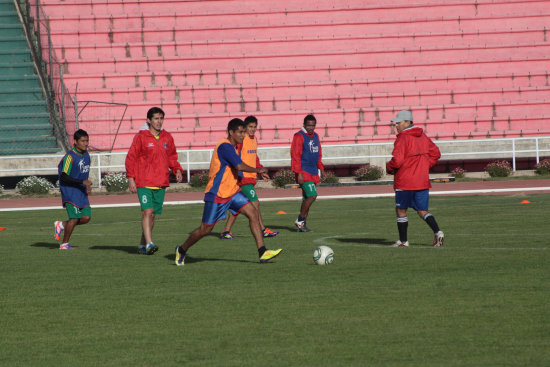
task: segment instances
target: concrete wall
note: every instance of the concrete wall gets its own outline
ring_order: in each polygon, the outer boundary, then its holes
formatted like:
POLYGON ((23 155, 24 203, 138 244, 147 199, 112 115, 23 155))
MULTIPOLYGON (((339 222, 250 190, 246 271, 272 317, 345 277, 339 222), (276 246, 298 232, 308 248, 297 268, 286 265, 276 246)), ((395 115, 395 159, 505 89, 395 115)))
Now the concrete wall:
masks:
MULTIPOLYGON (((442 160, 495 159, 506 159, 511 160, 513 156, 512 152, 515 144, 515 158, 536 157, 537 141, 538 145, 539 157, 550 157, 550 137, 540 137, 536 138, 524 138, 500 140, 493 139, 471 140, 444 140, 436 142, 442 153, 442 160)), ((326 165, 344 165, 369 164, 385 167, 385 163, 390 159, 394 143, 378 143, 376 144, 334 145, 327 144, 323 145, 323 160, 326 165)), ((57 155, 10 157, 0 157, 0 177, 7 177, 33 175, 49 175, 57 173, 57 165, 63 156, 57 155)), ((114 172, 125 172, 124 165, 126 153, 92 153, 92 168, 90 174, 90 178, 94 183, 98 182, 99 171, 98 167, 101 166, 101 173, 114 172)), ((279 147, 259 148, 259 154, 262 164, 267 167, 290 167, 290 149, 288 145, 279 147)), ((212 150, 179 151, 179 162, 186 171, 188 159, 190 171, 208 169, 212 150)))

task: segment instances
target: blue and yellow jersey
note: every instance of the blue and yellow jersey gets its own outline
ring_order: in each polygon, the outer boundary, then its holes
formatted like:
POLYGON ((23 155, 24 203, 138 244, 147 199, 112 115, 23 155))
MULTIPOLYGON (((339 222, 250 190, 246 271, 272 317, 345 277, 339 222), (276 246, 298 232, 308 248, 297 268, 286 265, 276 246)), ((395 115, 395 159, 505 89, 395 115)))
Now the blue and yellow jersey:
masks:
POLYGON ((237 153, 235 148, 228 139, 222 139, 215 147, 211 161, 209 171, 209 181, 206 187, 204 201, 210 201, 223 202, 230 198, 240 190, 238 183, 238 171, 235 167, 243 162, 237 153))
POLYGON ((86 188, 86 186, 82 184, 72 185, 67 184, 61 180, 61 174, 65 173, 72 178, 80 180, 87 180, 89 177, 89 173, 91 161, 90 156, 88 152, 80 153, 74 148, 68 152, 60 162, 58 166, 58 172, 59 184, 62 197, 63 206, 68 202, 79 208, 82 208, 90 205, 86 188))

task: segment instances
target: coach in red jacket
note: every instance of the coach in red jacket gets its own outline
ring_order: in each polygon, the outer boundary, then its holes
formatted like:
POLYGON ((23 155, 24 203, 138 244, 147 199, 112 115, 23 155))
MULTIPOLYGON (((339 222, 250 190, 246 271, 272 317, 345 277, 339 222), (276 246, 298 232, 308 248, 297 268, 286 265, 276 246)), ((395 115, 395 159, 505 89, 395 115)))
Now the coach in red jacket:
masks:
POLYGON ((163 110, 157 107, 152 107, 147 114, 147 125, 135 135, 134 139, 127 155, 125 164, 130 191, 138 194, 142 212, 142 237, 138 250, 139 254, 151 255, 159 249, 152 241, 152 232, 154 225, 155 214, 162 214, 165 190, 169 185, 170 168, 174 173, 178 182, 182 182, 182 168, 178 161, 174 140, 171 134, 162 129, 165 114, 163 110))
POLYGON ((392 154, 392 158, 386 165, 387 173, 395 175, 394 183, 397 223, 399 234, 399 239, 392 247, 408 247, 407 230, 408 226, 407 209, 410 207, 417 211, 418 215, 426 221, 434 233, 433 247, 443 246, 444 234, 440 229, 433 215, 428 211, 429 203, 429 190, 431 186, 429 178, 429 169, 434 166, 441 156, 439 148, 426 136, 421 128, 413 125, 412 112, 403 109, 391 122, 395 124, 397 131, 397 136, 392 154))

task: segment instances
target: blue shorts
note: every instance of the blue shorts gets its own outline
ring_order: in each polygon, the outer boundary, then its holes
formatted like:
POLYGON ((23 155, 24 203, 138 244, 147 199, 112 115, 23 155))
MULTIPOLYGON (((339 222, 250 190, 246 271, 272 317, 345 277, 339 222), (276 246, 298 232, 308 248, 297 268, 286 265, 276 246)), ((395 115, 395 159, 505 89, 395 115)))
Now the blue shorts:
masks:
POLYGON ((429 206, 429 189, 423 190, 395 190, 395 204, 397 209, 405 209, 412 208, 417 211, 422 210, 428 211, 429 206))
POLYGON ((250 202, 248 198, 240 191, 232 196, 230 200, 224 203, 218 203, 211 201, 206 201, 203 212, 202 223, 209 225, 215 225, 218 221, 226 219, 226 213, 229 209, 233 215, 238 214, 244 205, 248 204, 250 202))

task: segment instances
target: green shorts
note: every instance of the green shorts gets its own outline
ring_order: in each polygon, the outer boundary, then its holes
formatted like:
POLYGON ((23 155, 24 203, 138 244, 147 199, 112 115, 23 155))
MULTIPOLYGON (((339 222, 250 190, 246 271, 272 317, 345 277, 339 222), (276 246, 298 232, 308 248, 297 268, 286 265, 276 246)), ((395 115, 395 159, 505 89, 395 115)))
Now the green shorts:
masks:
POLYGON ((153 209, 153 214, 162 214, 163 206, 165 195, 165 189, 152 189, 144 187, 138 187, 137 192, 141 208, 142 211, 148 209, 153 209))
POLYGON ((66 203, 65 206, 69 219, 79 219, 83 217, 87 217, 91 218, 91 206, 87 206, 82 208, 79 208, 70 203, 66 203))
POLYGON ((303 200, 307 199, 308 197, 317 196, 316 186, 314 182, 310 181, 305 181, 303 185, 302 186, 302 190, 303 200))
POLYGON ((258 197, 253 184, 248 184, 241 187, 241 189, 242 191, 249 200, 251 202, 258 201, 258 197))

